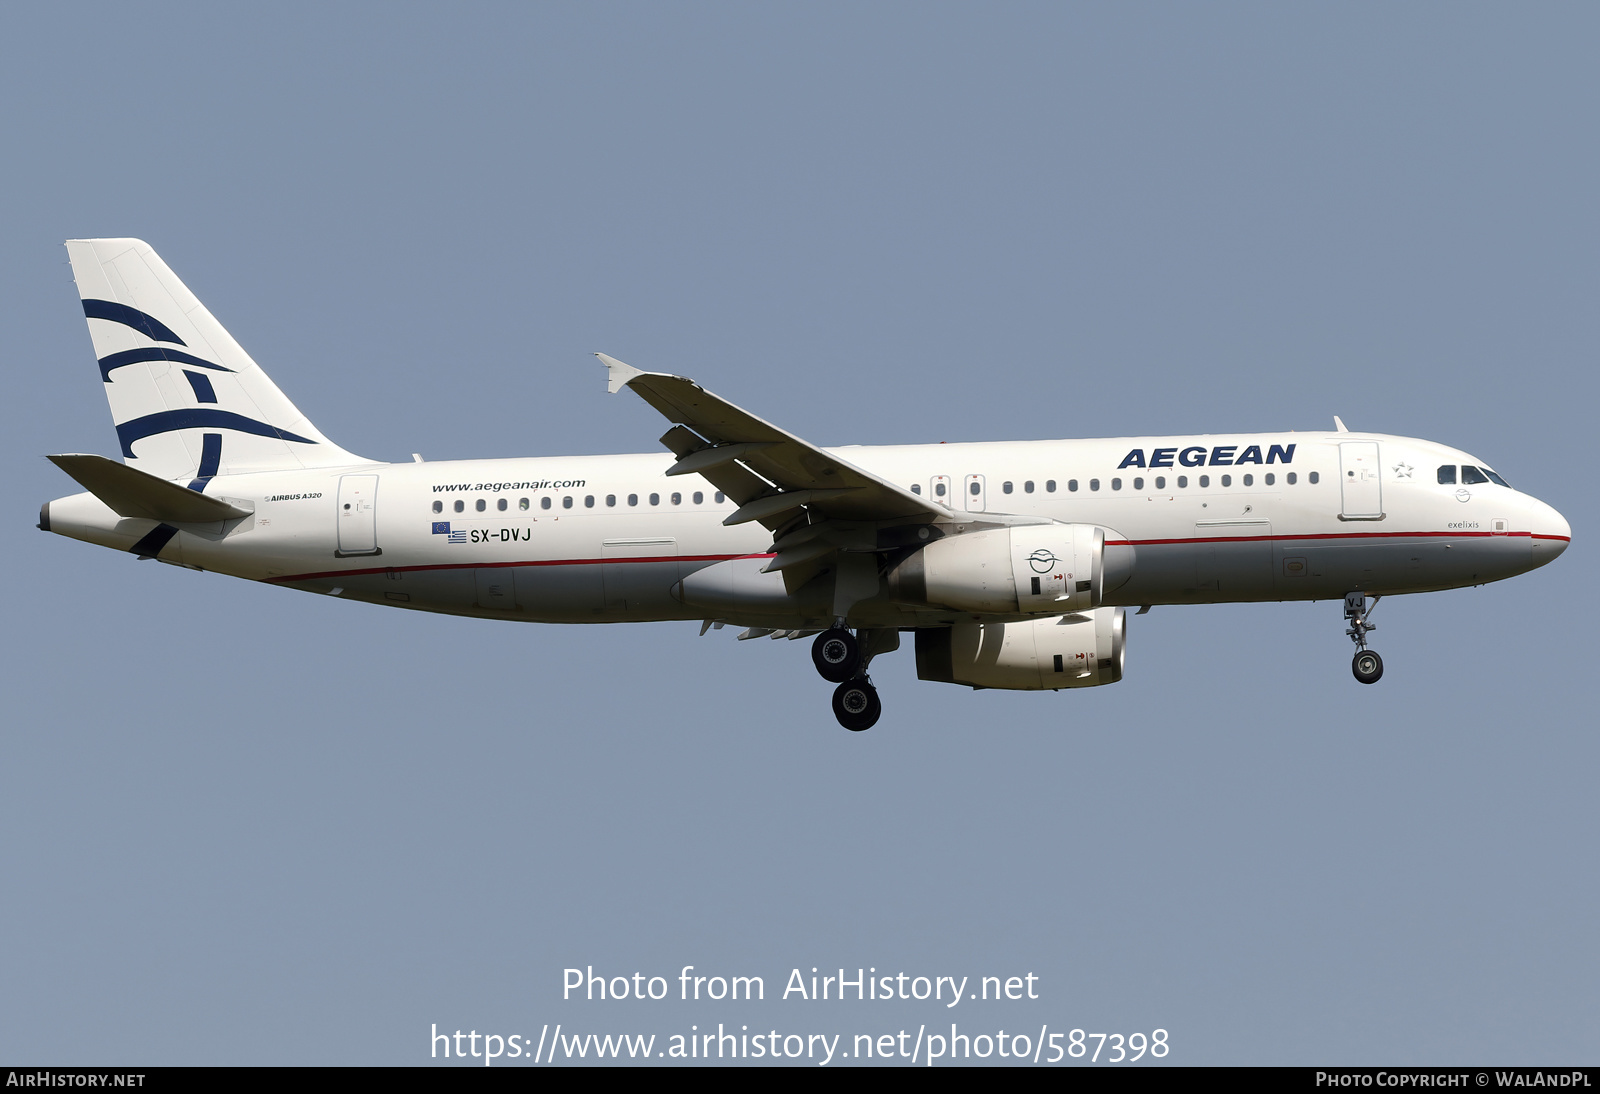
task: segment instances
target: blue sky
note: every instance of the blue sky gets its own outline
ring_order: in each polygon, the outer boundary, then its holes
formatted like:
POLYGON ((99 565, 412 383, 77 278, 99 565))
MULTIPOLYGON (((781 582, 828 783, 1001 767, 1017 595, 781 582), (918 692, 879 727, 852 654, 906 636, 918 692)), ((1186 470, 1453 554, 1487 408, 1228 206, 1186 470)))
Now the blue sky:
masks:
POLYGON ((1 406, 13 608, 0 665, 10 715, 0 741, 0 1059, 33 1063, 426 1063, 430 1027, 538 1035, 539 1028, 669 1034, 720 1023, 853 1035, 928 1025, 1170 1032, 1173 1062, 1345 1064, 1593 1062, 1600 961, 1594 845, 1592 475, 1597 227, 1591 6, 835 5, 182 6, 17 8, 0 48, 6 168, 0 280, 15 391, 1 406), (988 693, 918 682, 907 650, 874 664, 887 714, 869 734, 839 730, 801 644, 697 638, 695 624, 550 628, 402 614, 150 564, 34 531, 39 503, 74 490, 43 453, 116 450, 61 240, 102 234, 146 238, 325 434, 380 460, 652 451, 662 423, 639 399, 606 396, 595 349, 650 370, 683 373, 819 445, 1325 428, 1336 412, 1351 426, 1464 447, 1568 516, 1575 544, 1555 565, 1500 585, 1387 601, 1378 617, 1385 680, 1357 686, 1337 603, 1164 608, 1130 621, 1126 679, 1113 687, 1053 695, 988 693), (917 1003, 807 1004, 770 998, 793 967, 1038 977, 1040 997, 957 1014, 917 1003), (674 977, 683 966, 766 978, 770 999, 755 1005, 562 1001, 565 967, 674 977))

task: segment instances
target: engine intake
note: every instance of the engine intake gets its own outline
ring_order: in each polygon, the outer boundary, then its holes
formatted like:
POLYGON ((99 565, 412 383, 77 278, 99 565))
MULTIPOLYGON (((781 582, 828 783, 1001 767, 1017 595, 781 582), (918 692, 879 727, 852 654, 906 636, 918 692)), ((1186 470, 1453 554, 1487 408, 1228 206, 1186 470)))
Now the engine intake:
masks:
POLYGON ((965 612, 1001 614, 1080 612, 1100 607, 1105 590, 1118 588, 1133 574, 1133 549, 1122 540, 1108 550, 1105 529, 1093 525, 1052 523, 992 529, 935 540, 898 564, 888 575, 891 597, 910 605, 935 605, 965 612))

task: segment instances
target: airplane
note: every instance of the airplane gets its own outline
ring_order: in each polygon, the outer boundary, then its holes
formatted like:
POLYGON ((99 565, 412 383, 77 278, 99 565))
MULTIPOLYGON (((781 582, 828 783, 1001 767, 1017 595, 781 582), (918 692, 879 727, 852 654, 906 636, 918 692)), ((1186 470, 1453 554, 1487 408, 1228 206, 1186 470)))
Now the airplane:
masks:
POLYGON ((1341 600, 1356 681, 1376 683, 1384 665, 1367 641, 1379 597, 1481 585, 1545 566, 1568 547, 1571 527, 1553 507, 1512 487, 1481 458, 1426 440, 1351 431, 1335 416, 1333 431, 820 448, 680 377, 640 370, 600 353, 612 394, 627 387, 666 418, 665 453, 403 463, 366 460, 333 444, 301 413, 143 240, 90 238, 66 244, 119 441, 122 462, 89 453, 48 456, 86 491, 43 505, 38 528, 148 559, 371 604, 491 619, 560 623, 701 620, 701 629, 743 626, 738 638, 810 639, 814 667, 834 688, 832 710, 845 729, 867 730, 882 713, 867 667, 911 633, 919 679, 986 689, 1055 690, 1111 684, 1123 678, 1127 608, 1182 603, 1341 600))

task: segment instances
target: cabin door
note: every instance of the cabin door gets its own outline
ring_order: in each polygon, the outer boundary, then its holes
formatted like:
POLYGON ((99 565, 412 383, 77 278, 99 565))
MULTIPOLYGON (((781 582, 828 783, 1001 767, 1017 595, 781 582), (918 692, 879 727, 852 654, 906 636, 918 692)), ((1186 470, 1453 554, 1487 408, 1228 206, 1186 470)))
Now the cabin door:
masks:
POLYGON ((1342 505, 1341 518, 1347 520, 1375 520, 1383 518, 1378 442, 1353 441, 1340 443, 1342 505))
POLYGON ((375 499, 379 479, 378 475, 345 475, 340 478, 337 506, 337 557, 382 554, 376 542, 375 499))

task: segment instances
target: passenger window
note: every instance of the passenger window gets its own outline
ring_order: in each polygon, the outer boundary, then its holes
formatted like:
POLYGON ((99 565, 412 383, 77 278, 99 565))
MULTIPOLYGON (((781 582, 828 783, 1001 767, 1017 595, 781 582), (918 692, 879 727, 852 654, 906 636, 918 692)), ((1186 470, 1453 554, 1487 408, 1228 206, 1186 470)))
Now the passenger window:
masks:
POLYGON ((1180 476, 1177 477, 1176 484, 1178 488, 1186 488, 1188 484, 1187 476, 1180 476))
POLYGON ((1247 487, 1252 486, 1253 484, 1253 474, 1245 474, 1242 479, 1242 484, 1247 487))
POLYGON ((1077 492, 1079 487, 1078 480, 1074 479, 1068 481, 1067 488, 1069 492, 1077 492))
POLYGON ((1100 480, 1096 479, 1091 479, 1089 483, 1089 489, 1092 491, 1098 491, 1100 488, 1100 480))
POLYGON ((1136 477, 1133 481, 1133 489, 1137 491, 1142 491, 1144 488, 1144 479, 1141 477, 1136 477))
POLYGON ((1024 492, 1030 494, 1034 492, 1035 485, 1032 479, 1024 482, 1024 492))
POLYGON ((458 499, 454 503, 453 508, 455 512, 460 513, 464 511, 464 501, 458 499))
POLYGON ((703 504, 704 496, 703 492, 697 491, 692 494, 692 500, 693 504, 698 505, 703 504))
POLYGON ((486 499, 481 498, 476 500, 475 504, 475 508, 478 512, 482 512, 486 511, 487 505, 486 499))
POLYGON ((1319 474, 1316 470, 1308 473, 1308 482, 1311 484, 1317 484, 1319 481, 1319 474))
POLYGON ((552 499, 547 496, 540 498, 540 503, 541 509, 547 510, 552 507, 552 499))
POLYGON ((1209 487, 1210 483, 1210 479, 1209 475, 1200 475, 1198 483, 1201 488, 1209 487))
POLYGON ((714 501, 719 504, 723 503, 725 499, 724 492, 719 491, 714 494, 714 501))
POLYGON ((670 495, 671 504, 676 505, 681 504, 682 496, 680 492, 675 492, 670 495))
POLYGON ((630 506, 637 506, 638 502, 638 494, 629 494, 627 500, 627 504, 630 506))
POLYGON ((1477 467, 1469 465, 1461 465, 1461 482, 1465 485, 1485 484, 1488 480, 1477 467))
POLYGON ((1166 480, 1164 476, 1159 476, 1155 478, 1155 488, 1158 490, 1164 490, 1166 487, 1166 480))
POLYGON ((1290 471, 1286 476, 1286 480, 1287 484, 1292 485, 1296 484, 1297 480, 1297 473, 1290 471))
POLYGON ((616 495, 607 495, 605 501, 606 507, 615 507, 616 503, 616 495))
POLYGON ((911 485, 910 489, 912 493, 920 496, 921 492, 921 488, 919 483, 915 483, 911 485))
POLYGON ((1056 489, 1056 480, 1047 480, 1045 484, 1045 491, 1053 493, 1056 489))
POLYGON ((563 508, 568 509, 573 508, 573 498, 570 496, 564 496, 562 501, 563 508))
POLYGON ((519 500, 519 509, 525 511, 530 508, 530 502, 528 498, 524 497, 519 500))
POLYGON ((1443 485, 1452 485, 1456 484, 1456 465, 1441 465, 1437 471, 1437 483, 1443 485))
POLYGON ((982 487, 979 482, 975 481, 970 484, 969 492, 973 496, 978 496, 982 487))
POLYGON ((586 495, 584 504, 586 508, 594 508, 595 499, 593 495, 586 495))
POLYGON ((442 501, 435 500, 432 504, 432 510, 435 514, 442 513, 443 509, 443 505, 442 501))
POLYGON ((1119 478, 1113 478, 1111 481, 1111 489, 1114 491, 1119 491, 1122 487, 1122 480, 1119 478))
POLYGON ((1275 474, 1269 471, 1265 476, 1264 481, 1266 485, 1270 486, 1275 484, 1275 474))
POLYGON ((1223 487, 1227 487, 1231 486, 1232 482, 1230 475, 1225 474, 1220 477, 1220 485, 1223 487))
POLYGON ((504 498, 497 499, 497 510, 502 511, 506 511, 508 508, 508 501, 504 498))
POLYGON ((1002 485, 1002 489, 1003 493, 1008 495, 1013 492, 1013 483, 1009 481, 1005 481, 1002 485))
POLYGON ((660 501, 660 495, 656 493, 651 493, 649 496, 649 504, 653 506, 659 505, 660 501))
POLYGON ((938 497, 943 497, 947 491, 944 483, 940 482, 935 484, 935 495, 938 497))

